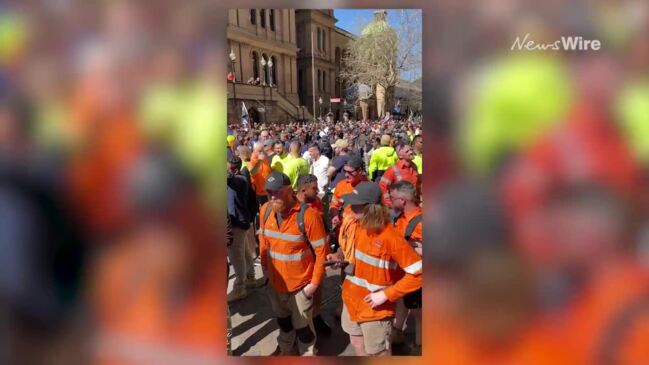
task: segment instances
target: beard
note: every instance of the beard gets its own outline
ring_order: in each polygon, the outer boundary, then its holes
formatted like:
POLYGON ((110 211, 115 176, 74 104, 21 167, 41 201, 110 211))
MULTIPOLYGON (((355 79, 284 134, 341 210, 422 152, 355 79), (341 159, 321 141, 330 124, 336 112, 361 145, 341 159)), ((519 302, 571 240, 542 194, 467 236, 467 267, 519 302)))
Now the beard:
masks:
POLYGON ((284 201, 278 199, 271 202, 271 209, 272 209, 274 213, 279 214, 283 213, 286 207, 286 205, 284 201))

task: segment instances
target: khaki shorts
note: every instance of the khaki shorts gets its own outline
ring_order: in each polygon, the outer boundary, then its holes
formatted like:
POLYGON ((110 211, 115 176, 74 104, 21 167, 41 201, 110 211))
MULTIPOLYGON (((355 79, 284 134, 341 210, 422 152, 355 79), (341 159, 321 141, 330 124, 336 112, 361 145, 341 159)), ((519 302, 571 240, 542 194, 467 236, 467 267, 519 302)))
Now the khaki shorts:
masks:
POLYGON ((343 311, 341 317, 341 322, 343 330, 350 335, 355 336, 363 336, 365 351, 370 355, 375 355, 390 350, 390 337, 392 329, 393 318, 388 318, 380 320, 360 323, 351 321, 346 306, 343 306, 343 311))
POLYGON ((272 288, 272 285, 268 284, 269 289, 268 291, 272 309, 277 317, 282 318, 291 316, 293 326, 296 330, 311 325, 312 321, 313 299, 306 296, 302 290, 290 293, 284 293, 278 292, 272 288))

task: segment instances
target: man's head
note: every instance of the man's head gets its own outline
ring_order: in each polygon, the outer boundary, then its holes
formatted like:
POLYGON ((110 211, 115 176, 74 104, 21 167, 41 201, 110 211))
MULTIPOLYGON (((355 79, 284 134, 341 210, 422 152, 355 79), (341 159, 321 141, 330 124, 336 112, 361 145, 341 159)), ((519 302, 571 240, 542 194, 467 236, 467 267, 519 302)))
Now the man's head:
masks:
POLYGON ((237 148, 237 154, 242 161, 249 161, 251 157, 251 152, 249 147, 245 145, 239 145, 237 148))
POLYGON ((298 178, 297 185, 298 189, 298 193, 302 195, 306 202, 316 200, 319 192, 317 181, 317 177, 311 173, 307 175, 302 175, 298 178))
POLYGON ((271 207, 275 213, 284 213, 290 206, 294 198, 293 192, 289 177, 279 171, 273 171, 266 180, 265 187, 271 207))
POLYGON ((313 161, 317 161, 319 158, 321 154, 320 147, 317 143, 314 143, 310 145, 308 151, 313 161))
POLYGON ((383 134, 380 140, 380 145, 383 146, 389 146, 391 142, 391 138, 390 135, 386 134, 383 134))
POLYGON ((372 147, 375 149, 379 148, 381 144, 381 139, 378 137, 377 137, 372 140, 372 147))
POLYGON ((423 137, 420 135, 416 135, 418 136, 415 136, 412 142, 412 146, 415 153, 420 154, 423 152, 423 137))
POLYGON ((264 151, 264 146, 262 142, 255 142, 253 146, 253 152, 257 152, 258 153, 264 151))
POLYGON ((273 146, 273 150, 275 154, 280 155, 282 155, 284 151, 284 143, 280 141, 276 141, 273 146))
POLYGON ((348 150, 348 144, 346 140, 342 139, 339 139, 335 142, 334 147, 334 151, 336 155, 343 155, 347 154, 348 150))
POLYGON ((227 163, 227 167, 229 172, 235 174, 239 172, 241 168, 242 164, 242 160, 237 156, 233 155, 228 159, 227 163))
POLYGON ((400 142, 396 147, 399 159, 407 161, 412 161, 414 157, 414 153, 412 148, 409 144, 402 142, 400 142))
POLYGON ((408 204, 415 204, 416 190, 415 186, 411 183, 407 181, 403 180, 395 183, 390 186, 390 197, 392 204, 393 209, 399 212, 403 212, 408 204))
POLYGON ((264 150, 268 156, 274 153, 273 151, 274 141, 270 140, 267 140, 263 142, 264 148, 264 150))
POLYGON ((270 135, 268 130, 262 130, 260 133, 259 137, 259 141, 264 142, 268 140, 270 135))
POLYGON ((295 140, 290 143, 290 153, 295 157, 300 157, 301 147, 302 145, 300 141, 295 140))
POLYGON ((286 142, 288 139, 288 133, 286 132, 281 132, 280 136, 280 140, 284 142, 286 142))
POLYGON ((348 182, 349 182, 353 185, 357 183, 362 180, 364 176, 363 173, 363 162, 359 155, 354 154, 350 154, 348 159, 346 163, 343 167, 343 171, 348 182))

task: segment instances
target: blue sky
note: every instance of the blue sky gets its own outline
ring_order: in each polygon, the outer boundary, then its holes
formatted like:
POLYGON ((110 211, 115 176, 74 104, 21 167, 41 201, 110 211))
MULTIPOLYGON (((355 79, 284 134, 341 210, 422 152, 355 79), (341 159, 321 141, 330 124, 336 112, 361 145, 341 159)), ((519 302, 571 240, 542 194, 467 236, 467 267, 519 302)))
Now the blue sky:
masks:
MULTIPOLYGON (((334 9, 334 15, 337 20, 336 26, 337 26, 355 35, 360 35, 361 31, 368 23, 372 21, 374 17, 373 12, 378 9, 334 9)), ((394 28, 398 28, 398 24, 400 16, 399 13, 402 9, 387 9, 388 13, 387 19, 389 24, 394 28)), ((403 74, 400 77, 407 80, 411 80, 419 76, 416 75, 403 74)), ((420 20, 421 25, 421 9, 408 9, 408 11, 415 11, 419 12, 420 20)))
MULTIPOLYGON (((360 35, 361 29, 373 19, 373 12, 378 9, 334 9, 334 16, 338 19, 337 26, 356 35, 360 35)), ((387 9, 388 13, 388 22, 391 26, 396 27, 401 9, 387 9)))

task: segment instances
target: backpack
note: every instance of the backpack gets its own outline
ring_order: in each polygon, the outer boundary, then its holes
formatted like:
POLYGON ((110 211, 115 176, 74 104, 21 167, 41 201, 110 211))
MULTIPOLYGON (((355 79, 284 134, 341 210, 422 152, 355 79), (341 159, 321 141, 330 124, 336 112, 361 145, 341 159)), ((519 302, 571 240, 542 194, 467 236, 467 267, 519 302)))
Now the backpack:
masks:
MULTIPOLYGON (((300 231, 305 238, 307 237, 306 232, 304 220, 304 216, 307 208, 309 207, 306 203, 302 203, 300 207, 300 211, 298 213, 297 219, 298 223, 298 227, 300 231)), ((259 230, 263 224, 264 227, 271 213, 272 209, 267 206, 264 212, 263 218, 260 224, 259 230)))
POLYGON ((411 237, 418 224, 422 222, 423 217, 421 214, 412 218, 409 222, 406 228, 404 236, 406 240, 410 240, 411 237))

